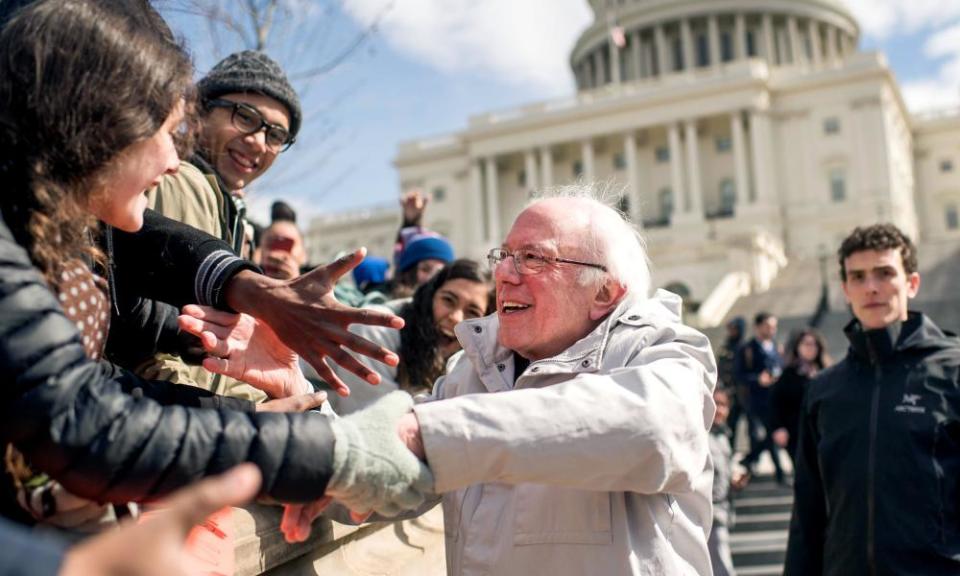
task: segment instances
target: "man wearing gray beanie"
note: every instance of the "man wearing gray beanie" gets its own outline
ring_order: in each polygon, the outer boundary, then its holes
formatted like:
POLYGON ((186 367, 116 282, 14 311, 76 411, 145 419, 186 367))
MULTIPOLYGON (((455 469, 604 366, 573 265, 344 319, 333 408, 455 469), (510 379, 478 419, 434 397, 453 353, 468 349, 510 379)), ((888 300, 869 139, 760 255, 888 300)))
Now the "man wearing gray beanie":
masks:
MULTIPOLYGON (((245 216, 244 189, 269 169, 279 154, 292 145, 301 125, 302 115, 300 101, 281 67, 263 52, 247 50, 232 54, 218 63, 197 84, 199 119, 198 146, 196 154, 181 165, 178 174, 166 176, 158 187, 148 193, 149 207, 166 216, 202 230, 231 244, 237 255, 249 259, 253 257, 252 229, 245 216)), ((200 366, 187 364, 178 356, 158 354, 138 369, 140 375, 203 387, 221 394, 257 401, 266 399, 263 393, 245 384, 207 372, 200 366)))

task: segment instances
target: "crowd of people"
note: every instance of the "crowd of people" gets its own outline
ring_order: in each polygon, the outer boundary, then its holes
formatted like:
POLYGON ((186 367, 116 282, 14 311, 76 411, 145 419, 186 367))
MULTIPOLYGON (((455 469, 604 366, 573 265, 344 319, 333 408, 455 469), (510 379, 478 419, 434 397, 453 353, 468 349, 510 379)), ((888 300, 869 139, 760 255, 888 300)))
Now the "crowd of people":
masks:
POLYGON ((261 51, 229 55, 194 85, 188 52, 148 0, 4 0, 0 5, 0 168, 7 188, 0 200, 0 367, 7 386, 0 425, 4 453, 0 537, 12 553, 0 555, 0 574, 177 574, 185 531, 214 510, 265 495, 285 506, 281 528, 290 542, 303 541, 321 513, 344 522, 413 517, 440 503, 443 508, 447 571, 451 574, 731 574, 729 495, 747 483, 764 451, 785 483, 778 450, 785 447, 794 463, 796 497, 787 560, 789 574, 960 573, 960 390, 960 342, 906 305, 919 289, 915 246, 897 228, 884 224, 855 229, 838 251, 842 285, 854 316, 847 330, 851 353, 832 367, 822 335, 810 328, 796 333, 784 354, 776 342, 777 317, 759 313, 746 343, 744 320, 734 320, 716 358, 706 336, 681 322, 681 298, 653 287, 641 233, 588 182, 560 188, 531 201, 484 263, 456 257, 450 242, 422 225, 427 199, 414 191, 401 197, 402 221, 391 261, 356 251, 311 268, 293 209, 276 203, 269 226, 260 230, 247 219, 243 192, 295 143, 302 124, 301 102, 280 66, 261 51), (730 440, 743 416, 751 450, 735 464, 730 440), (127 521, 160 501, 166 512, 140 525, 127 521), (25 526, 46 526, 58 539, 27 532, 25 526))

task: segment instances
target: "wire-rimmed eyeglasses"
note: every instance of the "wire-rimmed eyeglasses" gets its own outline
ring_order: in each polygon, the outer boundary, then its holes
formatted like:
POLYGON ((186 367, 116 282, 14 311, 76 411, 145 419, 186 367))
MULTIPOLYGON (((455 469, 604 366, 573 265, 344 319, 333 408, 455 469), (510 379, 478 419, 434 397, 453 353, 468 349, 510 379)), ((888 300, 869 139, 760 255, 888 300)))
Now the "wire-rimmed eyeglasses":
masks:
POLYGON ((547 256, 534 249, 519 249, 513 252, 500 248, 491 249, 487 256, 491 270, 508 257, 513 257, 514 267, 517 273, 523 275, 532 275, 540 273, 548 264, 565 263, 595 268, 607 272, 607 267, 600 264, 558 257, 547 256))

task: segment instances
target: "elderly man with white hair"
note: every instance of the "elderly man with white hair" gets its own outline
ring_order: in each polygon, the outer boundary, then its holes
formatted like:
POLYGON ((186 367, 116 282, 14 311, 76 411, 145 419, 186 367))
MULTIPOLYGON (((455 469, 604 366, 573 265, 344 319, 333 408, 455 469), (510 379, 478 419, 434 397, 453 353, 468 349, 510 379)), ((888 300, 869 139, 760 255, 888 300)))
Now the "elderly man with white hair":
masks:
POLYGON ((401 434, 430 467, 443 500, 448 574, 549 574, 553 575, 710 574, 707 540, 711 521, 712 464, 709 457, 708 434, 715 407, 711 396, 717 374, 708 338, 680 322, 681 299, 663 290, 648 298, 649 274, 641 237, 617 212, 590 198, 562 197, 535 201, 517 217, 501 248, 489 252, 496 283, 497 315, 461 323, 455 330, 465 350, 435 387, 436 402, 420 404, 401 419, 401 434))
MULTIPOLYGON (((353 417, 362 419, 367 411, 387 427, 394 421, 402 441, 432 469, 436 493, 442 493, 446 538, 447 572, 454 575, 572 575, 711 574, 707 543, 711 520, 712 465, 707 440, 715 408, 712 395, 717 373, 708 338, 680 322, 681 298, 662 290, 649 297, 649 271, 641 237, 617 212, 588 196, 590 189, 582 186, 560 197, 535 201, 518 216, 502 246, 489 251, 496 281, 497 314, 460 323, 455 329, 464 351, 451 359, 447 375, 436 382, 432 400, 412 407, 410 397, 396 391, 353 417)), ((292 513, 303 524, 313 514, 303 509, 292 513)))

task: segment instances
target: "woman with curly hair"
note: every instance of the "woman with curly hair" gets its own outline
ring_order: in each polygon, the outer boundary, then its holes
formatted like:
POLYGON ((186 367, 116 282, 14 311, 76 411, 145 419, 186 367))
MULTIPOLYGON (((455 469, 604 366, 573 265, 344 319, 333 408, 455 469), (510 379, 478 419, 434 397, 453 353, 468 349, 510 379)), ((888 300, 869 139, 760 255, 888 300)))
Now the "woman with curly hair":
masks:
POLYGON ((398 354, 400 362, 396 368, 377 362, 367 362, 368 366, 381 374, 381 383, 377 387, 363 386, 358 378, 342 369, 334 370, 350 386, 351 395, 345 398, 332 398, 331 403, 339 414, 354 412, 392 390, 401 389, 413 395, 430 391, 436 379, 443 374, 446 361, 461 348, 453 329, 462 320, 484 316, 494 308, 490 276, 477 262, 467 259, 458 259, 442 268, 434 277, 419 287, 411 298, 392 301, 385 306, 405 320, 405 326, 399 331, 373 326, 353 325, 351 331, 398 354))
MULTIPOLYGON (((413 508, 430 482, 428 471, 389 430, 373 444, 374 451, 388 451, 390 457, 356 460, 364 452, 349 448, 374 434, 367 421, 344 419, 333 422, 318 414, 267 414, 225 409, 221 403, 191 403, 189 399, 210 393, 171 393, 171 383, 147 381, 102 360, 111 310, 110 262, 94 241, 106 226, 133 233, 144 225, 147 190, 179 166, 176 143, 190 101, 192 68, 186 52, 147 0, 42 0, 0 4, 0 108, 0 173, 5 190, 0 196, 0 380, 6 384, 0 404, 0 445, 14 444, 34 469, 47 474, 75 496, 95 502, 128 502, 154 498, 247 460, 261 467, 264 493, 282 501, 311 501, 328 494, 362 511, 391 506, 395 500, 413 508), (390 471, 376 465, 380 460, 394 460, 390 471)), ((383 405, 376 421, 397 419, 413 405, 407 397, 383 405)), ((44 518, 57 512, 55 498, 41 497, 28 506, 44 518)), ((218 240, 198 237, 195 253, 218 240)), ((176 253, 172 237, 163 246, 164 258, 176 253)), ((323 400, 311 394, 311 406, 323 400)))

